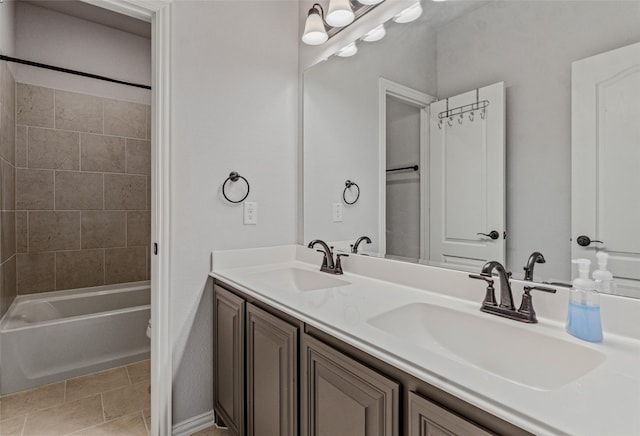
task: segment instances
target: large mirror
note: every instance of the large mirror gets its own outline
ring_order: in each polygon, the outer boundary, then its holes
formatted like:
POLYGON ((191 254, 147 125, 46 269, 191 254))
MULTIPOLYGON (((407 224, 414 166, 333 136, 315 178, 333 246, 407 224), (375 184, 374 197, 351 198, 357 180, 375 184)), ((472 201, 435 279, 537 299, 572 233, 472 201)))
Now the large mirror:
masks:
POLYGON ((520 279, 531 252, 541 252, 547 262, 535 265, 534 280, 567 283, 572 279, 571 257, 593 257, 598 250, 608 250, 620 294, 640 297, 637 282, 640 266, 640 207, 635 200, 640 187, 640 122, 640 61, 640 8, 640 1, 546 1, 436 2, 423 0, 423 15, 411 24, 386 23, 386 37, 376 42, 357 41, 358 53, 348 58, 333 56, 304 72, 304 241, 320 238, 345 251, 361 236, 369 237, 358 245, 358 253, 474 270, 486 259, 499 259, 520 279), (586 191, 576 192, 576 186, 586 186, 586 191), (575 220, 586 215, 591 220, 575 220))

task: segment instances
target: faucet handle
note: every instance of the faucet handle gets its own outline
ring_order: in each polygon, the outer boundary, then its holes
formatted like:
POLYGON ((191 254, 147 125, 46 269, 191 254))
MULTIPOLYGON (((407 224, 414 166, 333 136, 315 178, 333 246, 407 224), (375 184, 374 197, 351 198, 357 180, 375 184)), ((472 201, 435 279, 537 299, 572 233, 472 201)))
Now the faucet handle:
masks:
POLYGON ((343 253, 341 253, 336 255, 335 272, 335 274, 343 274, 343 272, 341 262, 341 258, 344 257, 349 257, 349 254, 343 253))
POLYGON ((533 307, 532 299, 530 293, 531 290, 537 290, 552 293, 556 293, 556 289, 540 286, 524 286, 524 294, 522 298, 521 306, 518 310, 518 312, 526 316, 526 322, 537 323, 537 319, 535 311, 533 307))
POLYGON ((489 274, 469 274, 469 278, 481 280, 485 280, 489 285, 493 285, 494 283, 494 281, 491 275, 489 274))
POLYGON ((483 307, 492 306, 497 306, 495 295, 494 280, 491 275, 487 274, 469 274, 469 277, 473 279, 483 280, 487 282, 487 287, 485 297, 482 304, 483 307))
POLYGON ((530 291, 533 290, 537 290, 546 292, 551 293, 556 293, 556 289, 540 286, 524 286, 524 291, 526 295, 530 295, 530 291))

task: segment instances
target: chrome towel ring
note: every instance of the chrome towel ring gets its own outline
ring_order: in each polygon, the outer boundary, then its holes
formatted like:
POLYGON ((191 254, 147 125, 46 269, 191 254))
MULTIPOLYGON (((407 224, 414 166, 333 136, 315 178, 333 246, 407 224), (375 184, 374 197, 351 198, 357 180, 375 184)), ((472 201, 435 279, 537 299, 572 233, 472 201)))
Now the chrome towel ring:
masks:
POLYGON ((248 196, 250 191, 250 187, 249 183, 245 177, 241 176, 238 172, 232 171, 227 178, 223 183, 222 188, 222 193, 225 199, 231 203, 237 204, 243 202, 248 196), (245 195, 239 200, 232 200, 227 196, 226 191, 226 186, 229 181, 236 182, 241 179, 244 181, 247 186, 247 191, 245 195))
POLYGON ((344 203, 348 205, 352 205, 356 203, 358 200, 360 196, 360 189, 358 185, 350 180, 346 180, 345 185, 345 187, 343 191, 343 199, 344 203), (355 199, 351 202, 349 202, 346 198, 347 189, 348 190, 350 190, 354 185, 357 189, 357 194, 355 199))

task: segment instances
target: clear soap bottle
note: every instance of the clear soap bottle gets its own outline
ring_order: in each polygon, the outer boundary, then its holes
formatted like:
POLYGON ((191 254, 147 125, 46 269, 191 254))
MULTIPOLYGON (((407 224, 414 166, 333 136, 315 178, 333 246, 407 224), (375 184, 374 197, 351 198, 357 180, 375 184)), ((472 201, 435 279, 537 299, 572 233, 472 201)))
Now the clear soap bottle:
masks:
POLYGON ((596 252, 596 257, 598 265, 598 269, 594 271, 592 277, 595 283, 595 290, 600 293, 609 293, 616 294, 616 288, 612 273, 607 270, 608 257, 609 257, 608 253, 602 251, 596 252))
POLYGON ((580 339, 591 342, 601 342, 603 338, 600 313, 599 296, 595 289, 595 282, 589 278, 590 260, 586 259, 575 259, 571 262, 578 264, 579 272, 579 277, 574 280, 570 295, 566 329, 568 333, 580 339))

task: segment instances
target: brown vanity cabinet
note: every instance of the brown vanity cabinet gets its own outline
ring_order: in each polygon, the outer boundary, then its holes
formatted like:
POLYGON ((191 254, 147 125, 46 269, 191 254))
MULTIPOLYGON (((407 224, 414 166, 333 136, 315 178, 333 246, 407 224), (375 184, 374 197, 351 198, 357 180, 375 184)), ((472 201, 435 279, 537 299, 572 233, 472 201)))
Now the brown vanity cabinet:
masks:
POLYGON ((220 417, 233 435, 244 435, 245 381, 244 373, 245 363, 244 358, 245 338, 245 300, 219 286, 214 286, 214 313, 213 334, 214 344, 213 348, 214 376, 214 408, 218 421, 220 417))
POLYGON ((229 286, 216 280, 214 287, 214 408, 217 422, 226 424, 232 435, 272 436, 421 436, 502 434, 511 436, 531 434, 405 372, 400 369, 338 339, 229 286))
POLYGON ((323 435, 342 436, 393 436, 399 434, 399 384, 363 365, 308 335, 303 335, 301 363, 301 435, 306 436, 319 436, 323 435))
POLYGON ((491 434, 474 424, 458 416, 430 401, 412 392, 408 392, 409 423, 408 436, 482 436, 491 434))
POLYGON ((247 318, 246 356, 247 362, 247 434, 256 436, 269 435, 294 436, 298 434, 298 328, 249 303, 246 310, 247 318))

